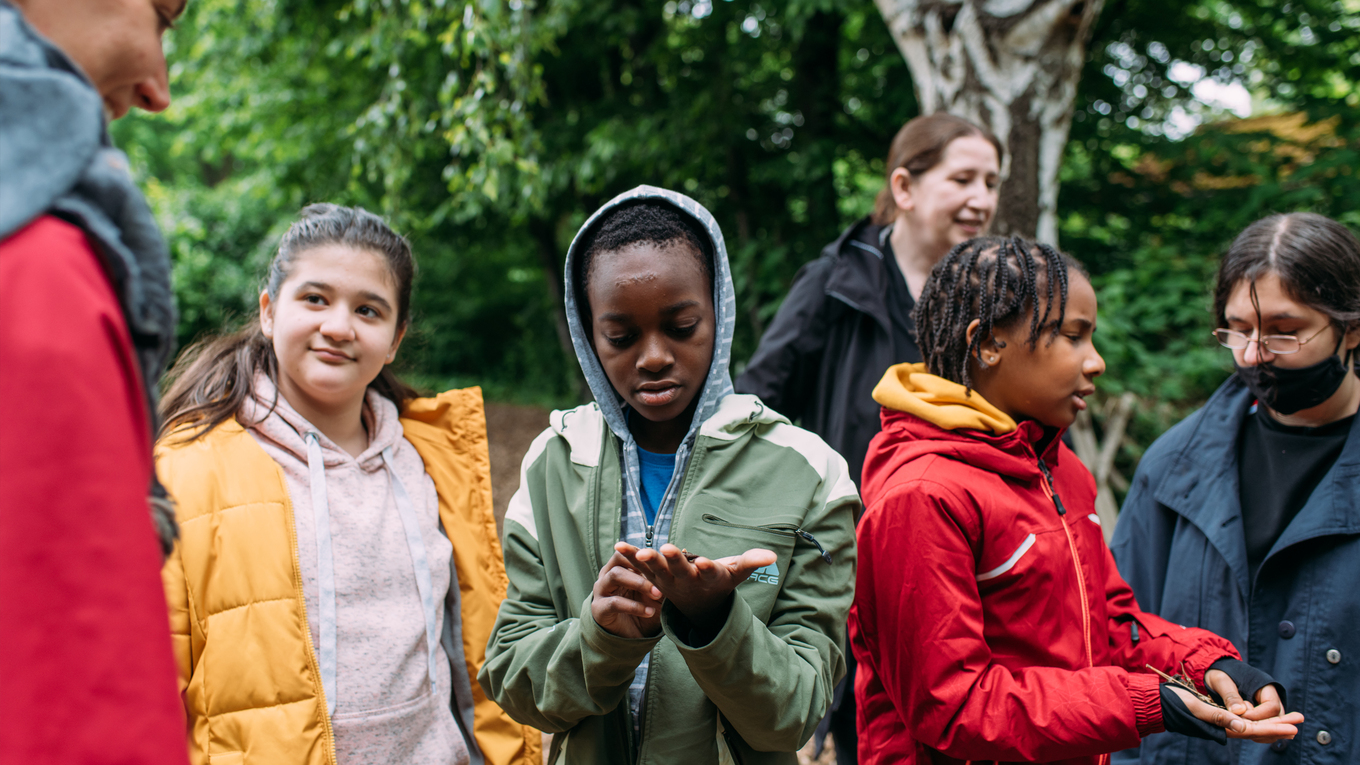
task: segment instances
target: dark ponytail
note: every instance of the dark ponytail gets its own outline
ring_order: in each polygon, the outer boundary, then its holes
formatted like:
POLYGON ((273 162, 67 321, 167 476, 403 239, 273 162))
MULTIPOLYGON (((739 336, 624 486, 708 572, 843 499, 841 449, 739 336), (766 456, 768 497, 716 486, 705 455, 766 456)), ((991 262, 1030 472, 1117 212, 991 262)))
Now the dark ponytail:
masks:
MULTIPOLYGON (((180 355, 167 377, 169 387, 160 405, 162 419, 161 436, 188 427, 184 440, 194 440, 236 416, 247 399, 254 395, 254 380, 261 372, 277 383, 278 364, 271 341, 262 334, 258 314, 239 330, 195 342, 180 355)), ((302 209, 300 219, 287 230, 270 265, 263 289, 273 302, 300 254, 317 247, 338 244, 382 255, 397 286, 399 331, 410 322, 410 301, 416 266, 409 243, 379 217, 363 209, 316 203, 302 209)), ((399 409, 418 394, 385 366, 368 388, 393 401, 399 409)))

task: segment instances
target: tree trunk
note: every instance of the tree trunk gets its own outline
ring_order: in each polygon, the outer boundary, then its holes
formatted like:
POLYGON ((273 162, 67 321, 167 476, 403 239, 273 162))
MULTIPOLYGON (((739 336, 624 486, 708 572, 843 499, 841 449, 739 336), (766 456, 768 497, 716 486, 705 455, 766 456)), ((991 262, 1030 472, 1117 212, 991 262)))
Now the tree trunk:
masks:
POLYGON ((990 128, 1006 148, 1002 171, 1004 179, 993 234, 1025 236, 1056 244, 1058 175, 1073 113, 1076 91, 1092 27, 1104 0, 875 0, 910 69, 923 115, 944 110, 990 128))

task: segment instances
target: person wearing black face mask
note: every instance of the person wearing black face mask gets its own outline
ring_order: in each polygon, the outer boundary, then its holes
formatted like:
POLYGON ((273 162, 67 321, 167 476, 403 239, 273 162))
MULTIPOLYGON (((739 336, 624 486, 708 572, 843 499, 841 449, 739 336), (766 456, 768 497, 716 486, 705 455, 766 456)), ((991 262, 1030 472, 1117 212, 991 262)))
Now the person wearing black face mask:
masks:
POLYGON ((1306 716, 1293 741, 1224 748, 1160 736, 1146 738, 1139 749, 1115 755, 1114 762, 1246 764, 1321 760, 1354 761, 1360 754, 1359 674, 1354 664, 1360 657, 1360 519, 1360 382, 1353 363, 1360 340, 1360 243, 1343 225, 1322 216, 1299 213, 1271 216, 1251 225, 1236 239, 1221 263, 1215 295, 1218 343, 1232 351, 1235 371, 1205 406, 1154 443, 1140 463, 1111 545, 1121 573, 1130 582, 1142 607, 1169 620, 1208 629, 1232 640, 1252 668, 1289 689, 1285 708, 1306 716))

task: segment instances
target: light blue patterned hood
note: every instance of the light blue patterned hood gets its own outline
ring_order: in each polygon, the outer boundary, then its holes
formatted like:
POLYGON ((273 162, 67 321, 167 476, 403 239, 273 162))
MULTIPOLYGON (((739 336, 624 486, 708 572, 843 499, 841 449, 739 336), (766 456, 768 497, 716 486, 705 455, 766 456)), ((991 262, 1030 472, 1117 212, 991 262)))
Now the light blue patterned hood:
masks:
POLYGON ((639 464, 637 446, 628 427, 622 400, 609 381, 594 350, 589 334, 583 326, 573 278, 575 261, 580 258, 593 225, 602 215, 624 203, 645 199, 666 203, 693 219, 708 236, 712 245, 714 273, 714 300, 717 330, 713 358, 693 421, 676 455, 676 468, 670 484, 657 510, 655 536, 658 547, 668 536, 670 518, 682 478, 700 426, 716 412, 722 399, 733 392, 729 369, 735 321, 735 297, 728 258, 722 233, 710 212, 689 196, 644 184, 617 196, 594 213, 578 232, 567 255, 565 271, 565 308, 574 348, 586 379, 609 428, 620 439, 623 464, 625 507, 622 537, 633 537, 637 519, 645 519, 641 500, 639 464))

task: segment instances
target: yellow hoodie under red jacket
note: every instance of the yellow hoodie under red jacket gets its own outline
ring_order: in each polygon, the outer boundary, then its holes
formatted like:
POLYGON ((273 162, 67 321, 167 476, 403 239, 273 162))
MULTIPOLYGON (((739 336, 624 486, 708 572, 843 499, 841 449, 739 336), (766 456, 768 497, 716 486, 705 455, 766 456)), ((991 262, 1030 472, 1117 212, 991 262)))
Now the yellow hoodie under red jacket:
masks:
MULTIPOLYGON (((157 465, 162 480, 176 502, 181 537, 163 572, 183 700, 188 718, 191 761, 203 765, 335 765, 334 742, 305 608, 292 507, 282 470, 239 423, 232 419, 192 442, 168 436, 157 446, 157 465)), ((466 690, 473 721, 474 753, 488 765, 537 765, 541 760, 541 733, 511 720, 475 682, 507 582, 492 507, 485 421, 480 389, 472 388, 408 402, 400 418, 405 438, 416 448, 437 490, 441 523, 454 548, 466 690)))

